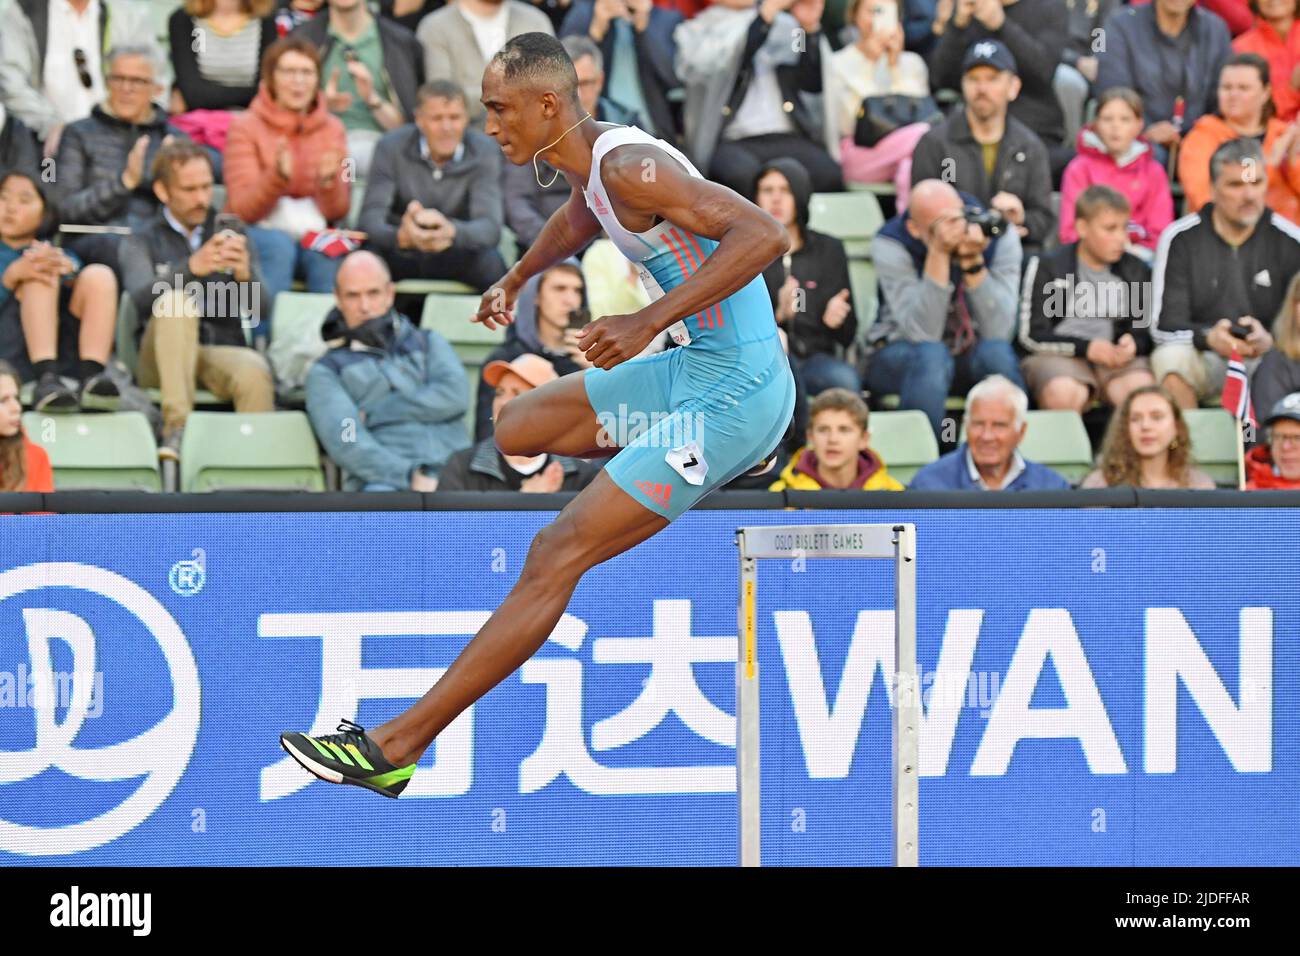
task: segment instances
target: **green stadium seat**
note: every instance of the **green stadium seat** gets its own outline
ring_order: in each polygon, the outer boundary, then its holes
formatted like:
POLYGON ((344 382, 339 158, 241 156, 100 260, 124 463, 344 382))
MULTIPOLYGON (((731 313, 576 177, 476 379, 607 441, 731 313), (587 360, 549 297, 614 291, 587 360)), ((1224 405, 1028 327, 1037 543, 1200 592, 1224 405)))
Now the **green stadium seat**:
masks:
POLYGON ((23 416, 23 427, 28 437, 47 451, 53 467, 56 490, 124 490, 158 492, 163 489, 154 435, 146 417, 139 412, 72 414, 57 415, 29 412, 23 416))
POLYGON ((874 323, 878 313, 877 281, 873 263, 869 260, 857 259, 850 259, 848 264, 851 292, 858 318, 859 335, 874 323))
POLYGON ((423 296, 433 294, 467 295, 472 294, 478 299, 478 295, 471 285, 455 280, 413 279, 404 279, 395 282, 396 292, 400 295, 414 295, 423 296))
MULTIPOLYGON (((899 409, 900 401, 898 394, 884 394, 873 398, 873 403, 883 410, 892 411, 899 409)), ((952 412, 963 413, 965 406, 965 395, 950 395, 945 400, 945 409, 952 412)))
POLYGON ((846 187, 849 192, 869 192, 879 196, 896 196, 897 192, 894 182, 888 182, 869 183, 853 182, 846 182, 846 187))
POLYGON ((345 221, 345 227, 356 230, 359 217, 364 200, 366 184, 364 180, 358 179, 351 183, 350 206, 348 215, 345 221))
MULTIPOLYGON (((304 375, 306 368, 327 350, 321 331, 324 320, 336 303, 332 294, 286 291, 277 296, 267 356, 278 374, 295 381, 300 369, 304 375)), ((283 403, 300 407, 305 404, 305 390, 301 387, 289 388, 281 382, 277 398, 283 403)))
POLYGON ((307 416, 300 410, 262 413, 193 412, 187 422, 180 451, 181 492, 196 492, 240 490, 288 490, 323 491, 324 481, 317 443, 307 416))
MULTIPOLYGON (((1018 449, 1027 460, 1047 466, 1076 485, 1094 468, 1094 458, 1090 441, 1081 416, 1077 412, 1060 410, 1032 410, 1027 413, 1027 428, 1025 436, 1018 449)), ((966 441, 966 425, 964 420, 959 437, 961 441, 966 441)))
POLYGON ((223 211, 227 197, 227 191, 225 185, 217 182, 213 187, 212 208, 218 212, 223 211))
POLYGON ((477 313, 481 299, 477 294, 467 295, 430 294, 425 298, 420 327, 438 332, 451 343, 464 364, 468 366, 481 367, 489 354, 505 341, 505 330, 501 328, 490 330, 484 325, 470 321, 471 317, 477 313))
POLYGON ((875 195, 870 192, 846 192, 842 193, 813 193, 809 205, 809 227, 837 238, 844 242, 849 259, 869 257, 870 241, 884 223, 883 212, 875 195))
POLYGON ((884 461, 890 474, 900 482, 907 484, 921 467, 934 461, 939 457, 939 448, 927 416, 918 410, 872 412, 869 418, 870 446, 884 461))
POLYGON ((517 237, 509 228, 503 226, 500 240, 497 247, 503 258, 508 268, 514 265, 519 256, 519 251, 517 237))
POLYGON ((1220 407, 1184 410, 1183 414, 1189 429, 1192 451, 1196 464, 1221 486, 1237 488, 1238 480, 1237 453, 1237 430, 1232 414, 1220 407))
POLYGON ((149 8, 149 23, 152 31, 152 35, 160 44, 163 51, 168 50, 168 22, 171 15, 181 4, 179 0, 147 0, 149 8))

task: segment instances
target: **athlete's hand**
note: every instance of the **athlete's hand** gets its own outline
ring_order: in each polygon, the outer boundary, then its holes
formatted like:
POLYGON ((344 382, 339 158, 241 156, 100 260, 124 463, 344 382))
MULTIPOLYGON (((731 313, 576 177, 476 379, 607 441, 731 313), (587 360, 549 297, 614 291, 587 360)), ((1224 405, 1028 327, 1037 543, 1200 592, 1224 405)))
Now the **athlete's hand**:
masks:
POLYGON ((640 354, 658 334, 645 316, 640 313, 606 316, 587 325, 577 332, 577 343, 593 366, 603 369, 609 369, 640 354))
POLYGON ((483 294, 478 312, 470 321, 481 323, 491 330, 511 324, 514 320, 514 306, 522 284, 515 279, 511 270, 483 294))

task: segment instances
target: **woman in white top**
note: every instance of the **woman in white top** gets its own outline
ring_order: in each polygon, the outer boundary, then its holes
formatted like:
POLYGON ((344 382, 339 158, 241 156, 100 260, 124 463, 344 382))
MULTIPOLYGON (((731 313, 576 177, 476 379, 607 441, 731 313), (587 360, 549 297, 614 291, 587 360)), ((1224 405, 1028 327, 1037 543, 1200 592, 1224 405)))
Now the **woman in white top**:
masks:
POLYGON ((924 59, 917 54, 903 49, 904 41, 899 0, 852 0, 848 9, 848 19, 858 30, 858 39, 832 56, 832 72, 836 82, 836 114, 840 125, 842 167, 845 181, 870 183, 894 181, 897 192, 897 209, 905 209, 910 181, 911 158, 917 142, 930 127, 922 122, 897 129, 870 148, 854 145, 853 132, 864 97, 892 94, 920 97, 929 96, 929 71, 924 59))

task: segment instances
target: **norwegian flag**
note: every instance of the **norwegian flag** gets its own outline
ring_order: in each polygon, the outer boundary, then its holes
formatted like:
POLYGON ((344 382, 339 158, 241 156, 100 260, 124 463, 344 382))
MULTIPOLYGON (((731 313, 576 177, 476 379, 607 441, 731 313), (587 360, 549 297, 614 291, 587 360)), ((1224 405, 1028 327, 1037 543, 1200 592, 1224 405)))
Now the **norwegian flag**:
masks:
POLYGON ((302 238, 301 243, 304 248, 323 253, 332 258, 341 256, 356 250, 361 247, 361 241, 349 235, 344 230, 328 228, 323 230, 306 232, 302 238))
POLYGON ((1224 388, 1222 394, 1222 406, 1242 422, 1257 428, 1257 422, 1250 394, 1247 373, 1238 351, 1234 349, 1229 360, 1224 388))

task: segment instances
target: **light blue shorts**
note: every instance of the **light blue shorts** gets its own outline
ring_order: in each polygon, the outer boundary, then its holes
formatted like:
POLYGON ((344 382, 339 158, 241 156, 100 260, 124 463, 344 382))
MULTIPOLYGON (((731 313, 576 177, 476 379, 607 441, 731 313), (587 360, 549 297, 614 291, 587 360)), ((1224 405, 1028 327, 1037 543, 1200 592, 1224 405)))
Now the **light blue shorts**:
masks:
POLYGON ((605 471, 620 488, 649 509, 673 521, 703 497, 766 459, 785 435, 794 409, 795 387, 789 363, 776 337, 724 350, 673 348, 652 356, 630 360, 609 370, 591 369, 583 375, 588 398, 611 443, 622 448, 607 464, 605 471))

